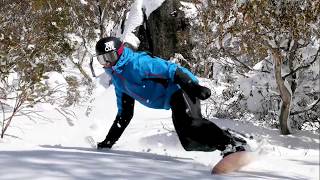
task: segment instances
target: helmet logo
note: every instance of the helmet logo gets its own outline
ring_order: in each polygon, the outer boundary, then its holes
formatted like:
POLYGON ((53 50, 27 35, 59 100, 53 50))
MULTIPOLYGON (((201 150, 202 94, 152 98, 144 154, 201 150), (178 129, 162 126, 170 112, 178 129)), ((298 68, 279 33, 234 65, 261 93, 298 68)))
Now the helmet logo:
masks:
POLYGON ((114 42, 112 41, 108 42, 106 42, 105 45, 105 51, 107 52, 111 51, 116 50, 115 45, 114 47, 114 42))

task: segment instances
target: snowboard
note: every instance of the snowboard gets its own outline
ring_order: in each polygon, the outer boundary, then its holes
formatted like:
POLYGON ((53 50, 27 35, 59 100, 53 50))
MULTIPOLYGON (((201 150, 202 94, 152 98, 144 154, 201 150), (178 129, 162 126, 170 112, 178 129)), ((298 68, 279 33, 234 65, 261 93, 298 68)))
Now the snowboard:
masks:
POLYGON ((259 159, 263 155, 269 154, 266 150, 267 144, 268 144, 266 140, 259 140, 253 149, 253 147, 247 148, 249 149, 245 151, 241 151, 230 154, 226 156, 217 163, 213 168, 211 173, 214 174, 225 174, 240 170, 242 168, 259 159))
POLYGON ((255 160, 255 156, 254 153, 246 151, 239 151, 241 152, 236 152, 229 155, 228 155, 219 161, 213 168, 211 173, 214 174, 225 174, 230 173, 236 171, 249 164, 255 160))
POLYGON ((263 149, 266 142, 263 140, 258 140, 251 135, 245 134, 242 133, 232 129, 227 128, 227 132, 230 133, 237 141, 242 142, 246 142, 246 151, 241 151, 230 154, 226 156, 222 159, 216 164, 214 166, 212 169, 211 173, 214 174, 225 174, 240 170, 242 168, 248 165, 254 161, 257 160, 260 155, 263 154, 263 149), (254 148, 249 145, 249 142, 255 142, 257 143, 254 148))

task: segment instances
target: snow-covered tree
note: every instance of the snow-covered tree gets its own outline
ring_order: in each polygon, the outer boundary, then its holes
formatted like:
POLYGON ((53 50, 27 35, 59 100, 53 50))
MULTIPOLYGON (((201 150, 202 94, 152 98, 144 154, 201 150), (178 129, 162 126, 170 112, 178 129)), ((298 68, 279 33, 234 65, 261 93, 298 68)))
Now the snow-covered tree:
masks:
MULTIPOLYGON (((95 0, 97 1, 78 1, 74 0, 70 1, 65 0, 51 1, 40 0, 36 1, 26 0, 0 1, 0 4, 0 80, 0 106, 3 116, 1 133, 1 137, 3 137, 14 116, 31 114, 21 111, 27 107, 30 107, 39 102, 48 101, 48 97, 54 93, 58 89, 49 89, 48 85, 43 82, 47 78, 46 73, 51 71, 62 72, 65 64, 67 64, 66 60, 70 60, 81 73, 88 85, 91 79, 83 69, 82 66, 85 61, 89 59, 90 53, 88 48, 90 42, 100 37, 106 36, 111 30, 115 21, 119 21, 122 14, 126 7, 129 6, 129 2, 125 1, 95 0)), ((77 101, 79 94, 77 90, 78 80, 71 76, 65 77, 69 85, 68 96, 65 101, 64 105, 69 105, 77 101)))
POLYGON ((2 138, 14 116, 18 114, 21 110, 27 106, 31 106, 36 103, 43 100, 45 96, 49 95, 53 92, 48 91, 46 85, 42 83, 44 73, 50 71, 61 71, 61 58, 70 54, 72 50, 68 43, 65 35, 60 29, 66 30, 68 23, 68 19, 64 13, 59 9, 59 6, 53 6, 49 3, 44 5, 42 1, 33 2, 29 1, 1 1, 1 12, 0 33, 1 37, 0 52, 0 57, 1 61, 0 65, 1 97, 0 97, 3 113, 5 113, 4 106, 10 106, 7 118, 4 114, 3 116, 1 136, 2 138))
POLYGON ((231 0, 223 1, 208 1, 196 2, 202 6, 202 27, 205 31, 205 46, 209 47, 213 52, 230 58, 238 65, 244 67, 242 72, 246 72, 254 70, 252 66, 256 63, 268 57, 272 57, 274 68, 274 76, 281 101, 279 116, 280 128, 282 134, 290 134, 290 115, 296 115, 315 108, 318 104, 319 100, 319 84, 316 80, 319 75, 319 68, 311 68, 319 63, 319 53, 320 49, 319 44, 320 2, 308 0, 300 1, 293 0, 269 1, 254 0, 238 1, 231 0), (308 76, 316 86, 308 90, 305 94, 310 94, 308 100, 305 99, 305 110, 297 110, 296 101, 296 94, 299 86, 303 86, 306 78, 303 74, 311 71, 312 75, 308 76))

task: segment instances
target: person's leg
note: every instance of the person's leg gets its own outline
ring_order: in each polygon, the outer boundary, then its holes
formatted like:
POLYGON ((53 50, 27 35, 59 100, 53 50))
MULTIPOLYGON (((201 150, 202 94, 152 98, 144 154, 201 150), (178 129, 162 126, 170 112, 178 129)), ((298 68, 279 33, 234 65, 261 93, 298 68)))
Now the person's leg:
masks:
POLYGON ((171 104, 173 123, 182 145, 188 151, 194 150, 195 151, 212 151, 217 149, 223 152, 228 146, 235 146, 235 141, 231 134, 222 129, 212 122, 202 117, 201 112, 200 103, 198 99, 190 99, 187 94, 180 90, 172 96, 171 100, 171 104))

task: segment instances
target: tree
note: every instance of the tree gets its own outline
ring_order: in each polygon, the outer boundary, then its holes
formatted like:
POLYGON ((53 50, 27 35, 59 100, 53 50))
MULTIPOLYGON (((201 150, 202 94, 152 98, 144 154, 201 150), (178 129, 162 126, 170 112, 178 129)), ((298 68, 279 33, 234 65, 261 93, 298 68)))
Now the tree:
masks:
MULTIPOLYGON (((252 70, 251 65, 264 59, 269 55, 272 57, 274 66, 274 75, 282 103, 281 104, 279 118, 281 134, 290 134, 290 121, 289 116, 292 109, 292 99, 299 81, 298 72, 305 70, 319 60, 319 48, 316 43, 319 39, 320 1, 303 0, 305 1, 290 0, 270 1, 257 0, 235 1, 231 0, 223 1, 217 0, 215 1, 207 1, 201 4, 203 8, 202 19, 204 29, 207 37, 206 46, 212 47, 217 52, 229 57, 241 66, 245 67, 245 71, 252 70), (318 48, 310 59, 303 56, 302 51, 306 48, 318 48)), ((309 103, 315 106, 320 101, 318 96, 314 103, 309 103)))
POLYGON ((77 37, 76 41, 72 42, 76 55, 69 58, 71 61, 79 70, 84 77, 87 84, 91 84, 91 78, 85 71, 82 67, 84 62, 94 55, 90 47, 93 47, 95 42, 99 39, 103 37, 110 36, 112 32, 115 28, 120 22, 125 10, 131 3, 131 1, 115 1, 105 0, 83 1, 80 3, 77 1, 74 0, 70 1, 62 1, 59 5, 65 7, 61 9, 66 12, 71 20, 69 25, 73 30, 72 36, 77 37))
MULTIPOLYGON (((11 1, 0 1, 0 77, 0 105, 3 115, 1 137, 3 138, 5 132, 8 128, 14 116, 21 115, 28 115, 32 106, 37 103, 47 100, 57 89, 50 90, 44 82, 46 72, 55 71, 62 73, 65 60, 70 59, 83 75, 85 79, 86 85, 91 86, 91 78, 87 75, 82 66, 86 59, 91 55, 88 46, 91 46, 90 42, 100 37, 106 36, 110 33, 112 22, 119 20, 124 10, 124 8, 128 6, 130 1, 119 1, 115 2, 108 0, 85 1, 65 0, 48 1, 44 0, 33 1, 29 0, 15 0, 11 1), (73 37, 78 37, 83 41, 72 41, 73 37), (97 29, 100 29, 99 35, 97 37, 97 29)), ((69 101, 64 104, 69 105, 75 102, 79 95, 79 91, 74 91, 79 84, 74 77, 65 77, 68 81, 70 98, 64 98, 69 101)))
POLYGON ((3 116, 1 138, 3 138, 5 132, 12 121, 13 117, 21 113, 23 109, 43 100, 47 96, 51 94, 47 89, 46 85, 42 81, 45 77, 43 76, 45 72, 52 71, 61 71, 61 57, 65 57, 71 53, 72 49, 69 45, 66 37, 64 33, 67 28, 68 20, 65 14, 59 10, 59 6, 54 6, 49 2, 41 1, 33 2, 24 0, 20 1, 2 1, 0 6, 1 10, 0 34, 2 38, 0 46, 0 68, 1 96, 0 98, 3 116), (8 117, 4 115, 9 109, 8 117), (4 109, 5 106, 10 108, 4 109))

